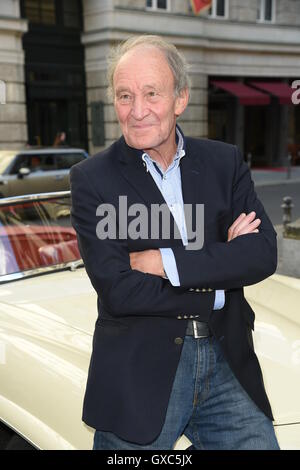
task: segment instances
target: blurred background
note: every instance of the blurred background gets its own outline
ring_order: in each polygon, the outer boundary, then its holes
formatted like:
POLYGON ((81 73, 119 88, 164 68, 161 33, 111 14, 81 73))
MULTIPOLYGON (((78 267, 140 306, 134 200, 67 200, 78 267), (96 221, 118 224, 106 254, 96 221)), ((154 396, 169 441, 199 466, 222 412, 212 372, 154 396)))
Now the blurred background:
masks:
POLYGON ((0 79, 7 84, 7 105, 1 107, 0 122, 0 148, 7 148, 27 145, 53 145, 59 132, 66 133, 66 143, 84 148, 92 154, 110 144, 120 133, 112 107, 106 96, 106 56, 111 46, 131 35, 147 33, 161 35, 176 45, 186 57, 191 66, 192 90, 191 102, 180 123, 186 135, 223 140, 238 145, 245 155, 251 154, 253 167, 280 166, 286 162, 288 152, 292 154, 293 164, 300 163, 300 107, 291 102, 291 83, 300 77, 300 0, 215 0, 211 1, 169 0, 1 0, 0 13, 0 79))

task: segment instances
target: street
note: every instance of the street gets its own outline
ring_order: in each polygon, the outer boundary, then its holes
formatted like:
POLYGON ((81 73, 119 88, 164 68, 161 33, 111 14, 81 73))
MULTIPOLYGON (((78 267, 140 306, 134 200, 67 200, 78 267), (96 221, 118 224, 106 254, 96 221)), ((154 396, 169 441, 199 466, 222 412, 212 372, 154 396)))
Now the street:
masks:
POLYGON ((292 212, 292 221, 294 221, 300 217, 300 182, 295 183, 261 186, 255 187, 255 190, 274 226, 275 225, 281 225, 282 223, 283 211, 281 205, 283 202, 283 197, 290 196, 294 205, 292 212))

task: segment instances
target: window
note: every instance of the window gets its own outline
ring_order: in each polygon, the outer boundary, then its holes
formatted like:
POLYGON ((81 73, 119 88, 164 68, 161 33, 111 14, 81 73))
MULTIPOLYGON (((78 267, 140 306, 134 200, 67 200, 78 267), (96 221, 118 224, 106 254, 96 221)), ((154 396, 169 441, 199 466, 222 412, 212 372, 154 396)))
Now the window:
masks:
POLYGON ((275 20, 275 16, 276 4, 275 0, 258 0, 257 20, 263 22, 274 22, 275 20))
POLYGON ((80 18, 80 8, 78 0, 63 0, 63 23, 65 27, 78 28, 80 28, 81 23, 80 18))
POLYGON ((56 161, 58 170, 59 169, 70 169, 73 165, 78 163, 84 159, 85 157, 83 153, 73 153, 75 154, 69 153, 65 153, 67 154, 62 154, 56 155, 56 161))
POLYGON ((52 154, 46 155, 48 154, 19 154, 16 159, 16 161, 11 170, 9 174, 17 174, 21 168, 29 168, 31 172, 42 171, 52 171, 56 169, 54 155, 52 154))
POLYGON ((81 13, 80 0, 22 0, 21 6, 22 8, 22 16, 28 19, 31 23, 63 26, 67 28, 74 28, 79 29, 81 26, 81 13))
POLYGON ((227 18, 228 16, 228 0, 213 0, 212 3, 212 5, 209 11, 209 16, 212 18, 227 18))
POLYGON ((170 0, 147 0, 146 3, 146 7, 147 9, 156 10, 162 10, 169 11, 170 9, 170 0))
POLYGON ((24 15, 30 22, 43 24, 54 25, 56 24, 56 13, 55 0, 24 0, 24 15))

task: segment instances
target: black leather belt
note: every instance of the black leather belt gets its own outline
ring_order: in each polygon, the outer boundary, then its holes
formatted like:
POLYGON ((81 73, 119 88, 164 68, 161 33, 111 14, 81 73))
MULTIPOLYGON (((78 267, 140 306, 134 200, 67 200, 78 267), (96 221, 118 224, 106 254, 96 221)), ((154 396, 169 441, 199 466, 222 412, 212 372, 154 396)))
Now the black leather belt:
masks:
POLYGON ((194 320, 189 320, 187 326, 186 335, 192 336, 195 338, 205 338, 211 336, 212 336, 212 334, 209 328, 209 326, 207 322, 202 322, 194 320))

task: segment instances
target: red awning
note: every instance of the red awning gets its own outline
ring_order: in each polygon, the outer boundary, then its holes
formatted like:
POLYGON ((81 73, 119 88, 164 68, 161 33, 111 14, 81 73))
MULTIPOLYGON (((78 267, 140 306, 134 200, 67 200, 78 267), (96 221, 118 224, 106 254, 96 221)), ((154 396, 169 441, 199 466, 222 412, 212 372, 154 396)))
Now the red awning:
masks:
POLYGON ((248 86, 241 82, 233 81, 223 81, 215 80, 210 82, 219 88, 220 88, 234 95, 239 98, 240 103, 244 105, 268 105, 270 102, 270 98, 268 95, 248 86))
POLYGON ((250 84, 261 90, 266 91, 272 95, 273 95, 279 98, 280 105, 281 104, 292 104, 291 97, 292 94, 294 90, 286 83, 282 82, 264 82, 254 81, 256 82, 251 82, 250 84))

